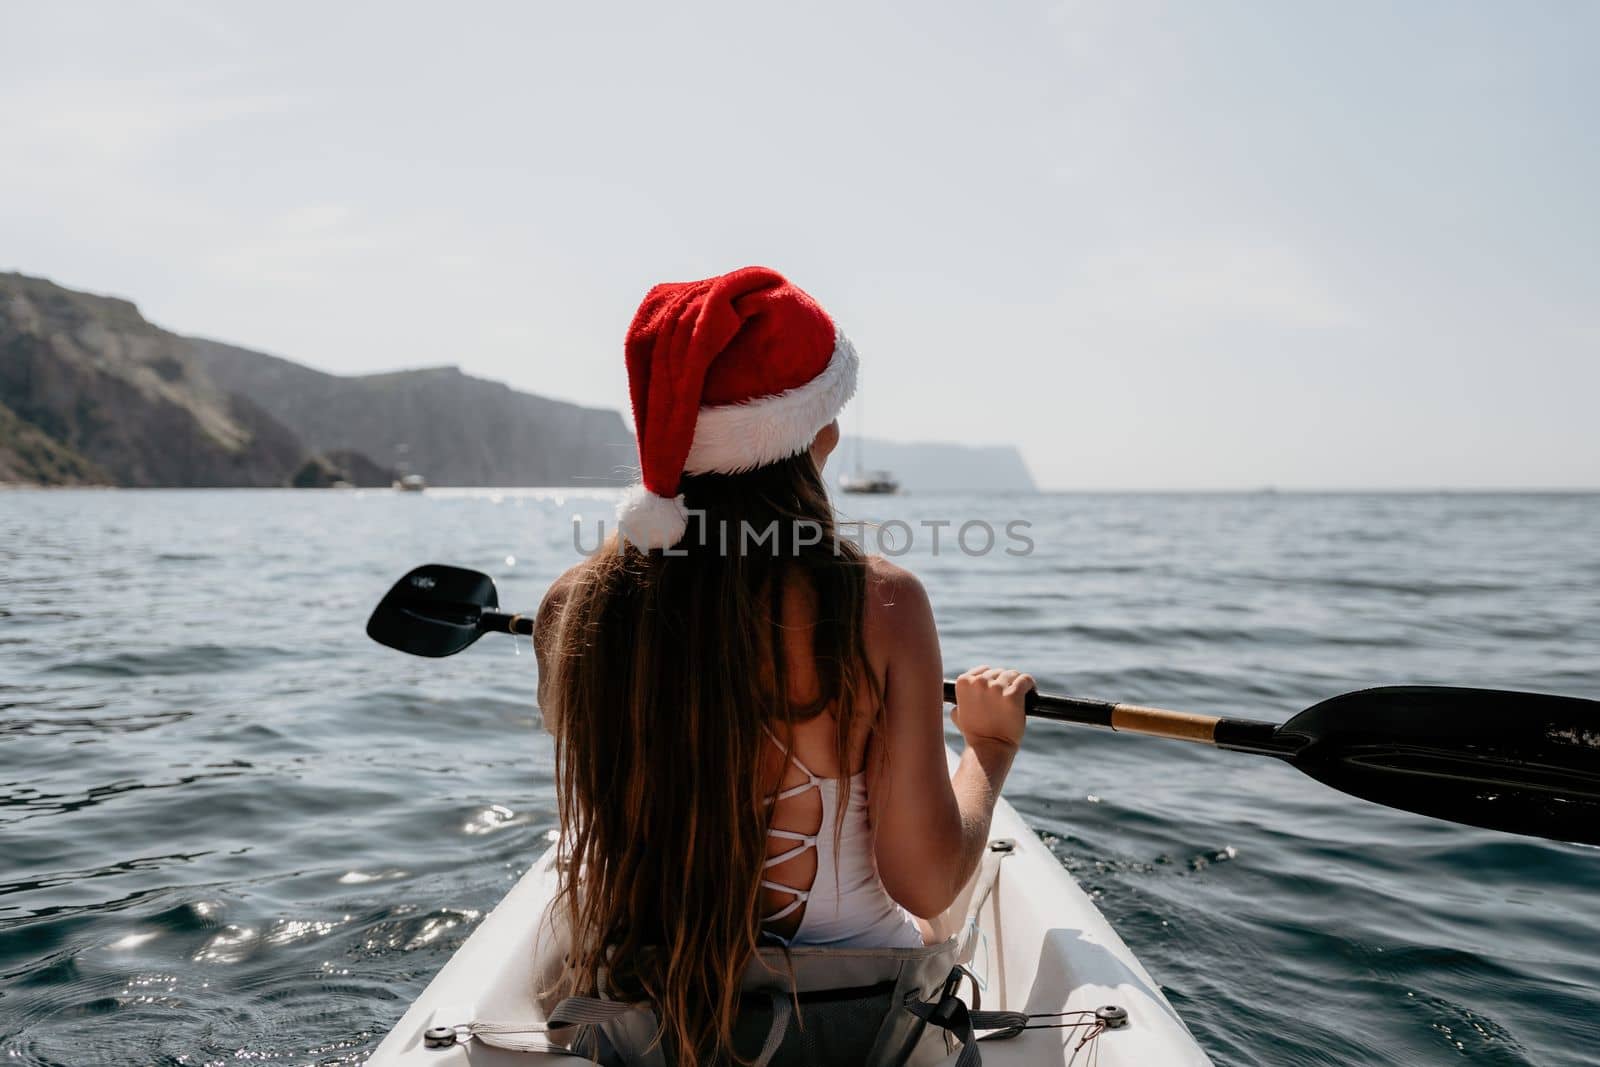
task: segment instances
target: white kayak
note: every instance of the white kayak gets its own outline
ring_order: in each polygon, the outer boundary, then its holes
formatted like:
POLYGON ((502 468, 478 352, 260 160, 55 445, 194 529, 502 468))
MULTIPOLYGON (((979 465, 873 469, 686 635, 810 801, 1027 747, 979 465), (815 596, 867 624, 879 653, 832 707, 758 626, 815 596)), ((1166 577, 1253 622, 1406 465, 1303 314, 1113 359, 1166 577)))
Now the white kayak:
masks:
MULTIPOLYGON (((1020 1011, 1041 1017, 1038 1022, 1086 1020, 1086 1025, 1026 1030, 1013 1038, 979 1043, 987 1067, 1060 1067, 1067 1064, 1097 1064, 1101 1067, 1184 1067, 1211 1063, 1154 981, 1089 898, 1009 804, 1001 800, 994 815, 991 839, 1012 843, 990 891, 976 911, 977 934, 970 968, 982 986, 982 1008, 1020 1011), (1111 1021, 1112 1027, 1092 1025, 1097 1017, 1111 1021)), ((480 1019, 526 1018, 534 1001, 532 966, 536 933, 556 883, 554 848, 543 855, 443 967, 368 1060, 369 1067, 563 1067, 579 1062, 567 1055, 509 1050, 468 1037, 464 1024, 480 1019), (453 1034, 441 1048, 440 1032, 453 1034)))

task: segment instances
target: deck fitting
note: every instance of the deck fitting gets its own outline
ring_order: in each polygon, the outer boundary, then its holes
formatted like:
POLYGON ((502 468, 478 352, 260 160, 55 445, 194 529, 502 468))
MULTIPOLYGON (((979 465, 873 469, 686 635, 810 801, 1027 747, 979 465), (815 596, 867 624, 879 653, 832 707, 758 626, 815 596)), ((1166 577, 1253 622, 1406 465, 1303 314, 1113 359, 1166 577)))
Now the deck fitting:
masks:
POLYGON ((1128 1013, 1124 1007, 1117 1005, 1105 1005, 1095 1009, 1095 1017, 1108 1029, 1118 1029, 1124 1027, 1128 1024, 1128 1013))
POLYGON ((457 1044, 457 1034, 454 1027, 442 1026, 435 1026, 426 1030, 423 1036, 424 1047, 432 1049, 447 1048, 457 1044))

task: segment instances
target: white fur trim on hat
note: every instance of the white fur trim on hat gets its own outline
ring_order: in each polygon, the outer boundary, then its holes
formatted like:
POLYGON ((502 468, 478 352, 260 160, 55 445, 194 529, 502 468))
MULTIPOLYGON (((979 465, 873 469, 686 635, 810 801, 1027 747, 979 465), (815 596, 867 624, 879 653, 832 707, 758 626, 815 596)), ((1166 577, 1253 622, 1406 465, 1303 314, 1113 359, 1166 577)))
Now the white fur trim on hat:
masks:
POLYGON ((852 345, 842 333, 836 333, 836 344, 828 365, 815 379, 779 394, 734 404, 700 408, 693 440, 685 465, 685 473, 739 473, 780 461, 805 450, 822 428, 834 419, 855 392, 859 360, 852 345))
POLYGON ((652 493, 641 484, 630 487, 618 502, 616 513, 621 536, 628 542, 645 551, 669 547, 678 543, 686 530, 688 515, 683 496, 665 497, 652 493))

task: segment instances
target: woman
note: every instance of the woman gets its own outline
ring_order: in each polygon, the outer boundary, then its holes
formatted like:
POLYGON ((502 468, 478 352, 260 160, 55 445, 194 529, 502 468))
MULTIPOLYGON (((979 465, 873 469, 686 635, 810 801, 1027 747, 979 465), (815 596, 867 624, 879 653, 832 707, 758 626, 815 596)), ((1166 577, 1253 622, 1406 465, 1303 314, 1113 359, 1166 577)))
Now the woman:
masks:
POLYGON ((1019 745, 1030 676, 981 666, 960 676, 955 721, 966 747, 954 774, 947 767, 942 729, 941 659, 932 612, 916 576, 837 537, 820 468, 839 438, 836 416, 854 389, 857 356, 816 302, 770 269, 748 267, 721 277, 654 287, 635 316, 625 346, 643 479, 619 507, 619 535, 552 585, 537 619, 541 706, 557 740, 557 785, 562 823, 571 853, 559 899, 573 937, 566 992, 651 1001, 675 1063, 696 1063, 730 1044, 740 977, 761 944, 921 945, 920 925, 950 905, 977 866, 1000 789, 1019 745))

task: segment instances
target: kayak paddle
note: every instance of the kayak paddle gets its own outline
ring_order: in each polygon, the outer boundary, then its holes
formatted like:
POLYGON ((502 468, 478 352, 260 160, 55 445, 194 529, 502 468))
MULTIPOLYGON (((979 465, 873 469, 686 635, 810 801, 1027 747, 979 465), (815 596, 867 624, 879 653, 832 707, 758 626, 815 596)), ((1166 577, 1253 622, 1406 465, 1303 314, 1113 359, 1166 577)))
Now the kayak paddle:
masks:
MULTIPOLYGON (((1373 802, 1450 821, 1538 837, 1600 845, 1600 702, 1558 695, 1437 686, 1387 686, 1348 693, 1322 701, 1280 724, 1039 693, 1029 694, 1028 716, 1210 745, 1220 749, 1279 758, 1328 786, 1373 802)), ((368 620, 367 635, 384 645, 419 656, 442 657, 462 651, 486 632, 533 634, 533 616, 500 612, 493 580, 478 572, 433 563, 412 570, 389 590, 368 620)), ((945 700, 954 701, 954 682, 945 681, 945 700)))

